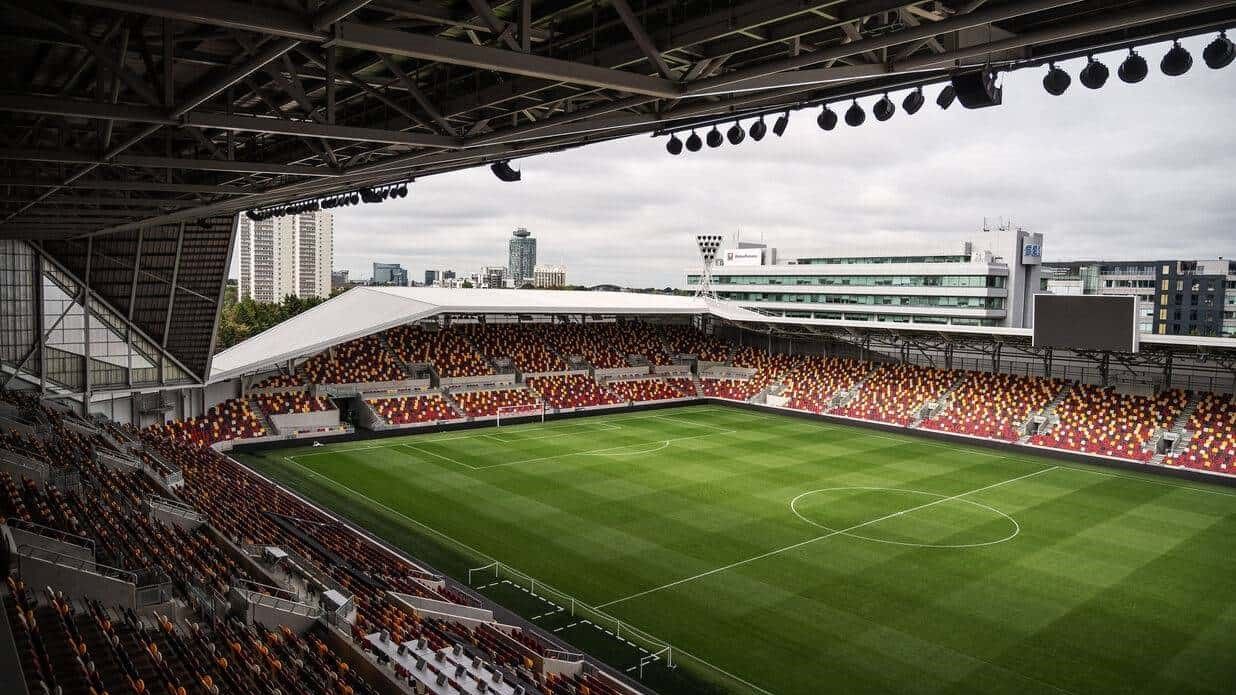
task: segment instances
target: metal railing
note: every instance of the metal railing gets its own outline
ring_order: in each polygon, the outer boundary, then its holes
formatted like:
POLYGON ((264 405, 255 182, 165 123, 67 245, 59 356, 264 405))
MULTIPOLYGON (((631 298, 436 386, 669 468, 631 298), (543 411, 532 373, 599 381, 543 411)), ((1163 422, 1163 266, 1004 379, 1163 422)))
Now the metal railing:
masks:
POLYGON ((95 549, 95 543, 92 539, 67 532, 15 517, 10 517, 5 520, 5 524, 11 528, 18 529, 56 541, 90 550, 93 556, 95 549))
POLYGON ((81 558, 47 548, 23 544, 18 547, 17 552, 19 571, 22 558, 26 558, 50 563, 62 567, 110 579, 126 582, 138 586, 138 577, 136 572, 101 564, 92 559, 81 558))

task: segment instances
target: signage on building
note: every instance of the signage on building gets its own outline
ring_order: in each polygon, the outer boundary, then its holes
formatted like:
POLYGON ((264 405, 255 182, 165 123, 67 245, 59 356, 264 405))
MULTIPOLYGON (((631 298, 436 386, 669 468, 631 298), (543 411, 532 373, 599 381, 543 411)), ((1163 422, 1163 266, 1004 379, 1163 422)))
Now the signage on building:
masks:
POLYGON ((1036 234, 1026 238, 1023 242, 1021 253, 1021 264, 1026 265, 1037 265, 1041 263, 1042 259, 1042 235, 1036 234))
POLYGON ((764 249, 756 248, 749 248, 743 249, 726 250, 724 257, 724 265, 729 266, 758 266, 763 264, 763 257, 764 249))

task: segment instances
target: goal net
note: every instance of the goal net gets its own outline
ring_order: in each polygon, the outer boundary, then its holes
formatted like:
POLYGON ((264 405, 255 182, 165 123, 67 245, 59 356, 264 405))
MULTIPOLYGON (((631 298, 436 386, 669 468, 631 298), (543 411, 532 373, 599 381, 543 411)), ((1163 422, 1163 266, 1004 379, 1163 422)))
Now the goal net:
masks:
POLYGON ((538 403, 529 405, 503 406, 499 407, 496 413, 497 418, 496 424, 499 428, 504 420, 512 420, 518 418, 539 417, 540 422, 544 423, 545 415, 545 403, 542 401, 538 403))

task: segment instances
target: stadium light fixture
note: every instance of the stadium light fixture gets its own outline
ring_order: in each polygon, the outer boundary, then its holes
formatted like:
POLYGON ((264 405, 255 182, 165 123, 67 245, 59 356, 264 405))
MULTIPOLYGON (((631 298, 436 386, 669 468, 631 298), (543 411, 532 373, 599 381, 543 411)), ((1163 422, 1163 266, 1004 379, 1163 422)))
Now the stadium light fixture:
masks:
POLYGON ((767 132, 767 127, 762 114, 757 121, 752 123, 749 129, 749 135, 757 142, 763 139, 767 132))
POLYGON ((687 149, 691 152, 697 152, 701 150, 703 145, 702 140, 694 130, 692 130, 685 143, 687 149))
POLYGON ((781 114, 775 122, 772 130, 776 136, 781 137, 784 133, 788 125, 789 116, 789 112, 787 111, 781 114))
POLYGON ((683 150, 683 142, 677 136, 677 134, 672 134, 670 139, 666 145, 666 149, 669 154, 677 156, 681 154, 683 150))
POLYGON ((956 98, 956 92, 954 86, 950 84, 943 88, 937 97, 936 102, 941 109, 946 110, 951 106, 956 98))
POLYGON ((873 115, 877 121, 884 122, 889 120, 895 113, 896 109, 895 105, 886 93, 873 107, 873 115))
POLYGON ((1160 64, 1161 71, 1166 75, 1172 77, 1177 77, 1183 75, 1189 71, 1194 63, 1191 54, 1176 40, 1171 48, 1163 57, 1160 64))
POLYGON ((861 125, 865 122, 866 115, 864 110, 860 107, 855 99, 852 104, 847 110, 845 114, 845 122, 852 127, 857 127, 861 125))
POLYGON ((907 94, 902 103, 902 109, 909 115, 913 115, 921 109, 925 101, 921 86, 907 94))
POLYGON ((720 147, 723 143, 723 137, 720 131, 718 130, 715 124, 706 137, 706 143, 711 148, 715 148, 720 147))
POLYGON ((1227 38, 1225 32, 1221 32, 1203 51, 1204 62, 1212 69, 1222 69, 1231 64, 1236 57, 1236 47, 1231 40, 1227 38))
POLYGON ((1068 89, 1071 84, 1071 77, 1063 70, 1055 65, 1055 63, 1050 63, 1048 72, 1043 81, 1043 88, 1050 94, 1054 96, 1060 96, 1068 89))
POLYGON ((1104 86, 1109 77, 1110 73, 1109 69, 1102 63, 1094 59, 1093 56, 1088 56, 1088 61, 1086 66, 1079 74, 1079 80, 1083 86, 1094 91, 1104 86))
POLYGON ((1140 82, 1146 78, 1148 74, 1148 65, 1145 59, 1130 48, 1129 54, 1119 67, 1117 73, 1118 77, 1124 82, 1128 84, 1135 84, 1140 82))
POLYGON ((829 108, 827 104, 824 104, 820 113, 817 118, 817 124, 822 130, 831 131, 836 127, 838 120, 837 114, 829 108))
POLYGON ((738 145, 746 138, 746 132, 736 120, 735 123, 727 130, 727 138, 732 145, 738 145))

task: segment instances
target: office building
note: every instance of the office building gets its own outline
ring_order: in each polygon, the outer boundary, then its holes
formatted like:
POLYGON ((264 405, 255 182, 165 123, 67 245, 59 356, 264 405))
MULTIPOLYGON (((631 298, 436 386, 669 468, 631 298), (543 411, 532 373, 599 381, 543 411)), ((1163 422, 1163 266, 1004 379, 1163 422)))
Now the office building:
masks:
POLYGON ((536 264, 537 245, 536 239, 531 237, 530 232, 525 228, 518 228, 513 233, 512 237, 509 241, 509 255, 508 262, 509 276, 514 287, 522 287, 525 282, 531 282, 533 277, 536 264))
POLYGON ((333 217, 329 212, 318 211, 297 215, 290 215, 255 222, 241 215, 238 232, 239 274, 238 292, 240 298, 250 298, 260 302, 276 302, 288 295, 302 297, 329 297, 332 285, 331 271, 333 259, 333 217))
POLYGON ((513 282, 506 267, 500 266, 484 266, 478 276, 478 287, 487 288, 501 288, 513 286, 513 282))
POLYGON ((1079 261, 1043 263, 1041 290, 1055 294, 1135 295, 1138 299, 1137 310, 1138 329, 1145 333, 1223 337, 1236 337, 1236 262, 1223 259, 1205 260, 1079 261))
POLYGON ((424 274, 424 282, 425 286, 446 286, 444 281, 453 279, 457 276, 454 270, 426 270, 424 274))
POLYGON ((402 268, 401 264, 395 263, 382 263, 374 262, 371 283, 373 285, 404 286, 408 286, 408 274, 406 269, 402 268))
POLYGON ((533 285, 537 288, 559 288, 566 286, 566 270, 565 266, 557 265, 539 265, 535 267, 533 275, 533 285))
MULTIPOLYGON (((895 247, 846 246, 798 254, 782 254, 787 260, 780 260, 776 249, 760 244, 740 243, 721 250, 711 269, 712 287, 717 296, 762 313, 804 318, 982 326, 1026 327, 1032 323, 1032 295, 1040 291, 1040 264, 1043 237, 1017 228, 982 232, 967 241, 900 243, 895 247)), ((700 270, 688 271, 688 287, 700 285, 700 270)))

